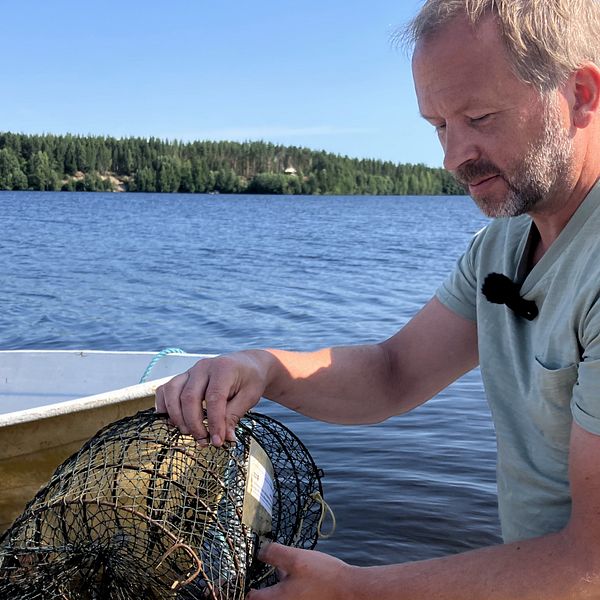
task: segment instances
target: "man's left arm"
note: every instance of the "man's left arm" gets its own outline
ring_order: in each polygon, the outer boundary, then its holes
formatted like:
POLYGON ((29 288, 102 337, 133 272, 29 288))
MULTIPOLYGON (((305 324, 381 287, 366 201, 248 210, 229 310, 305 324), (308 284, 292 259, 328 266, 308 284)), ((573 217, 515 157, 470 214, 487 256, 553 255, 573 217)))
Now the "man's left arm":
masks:
POLYGON ((574 423, 571 432, 569 471, 572 499, 572 512, 568 524, 560 532, 519 542, 485 548, 431 560, 377 567, 354 567, 322 553, 285 547, 274 543, 266 547, 261 556, 264 561, 277 567, 283 577, 280 583, 270 588, 250 592, 247 600, 405 600, 572 600, 600 598, 600 438, 574 423))

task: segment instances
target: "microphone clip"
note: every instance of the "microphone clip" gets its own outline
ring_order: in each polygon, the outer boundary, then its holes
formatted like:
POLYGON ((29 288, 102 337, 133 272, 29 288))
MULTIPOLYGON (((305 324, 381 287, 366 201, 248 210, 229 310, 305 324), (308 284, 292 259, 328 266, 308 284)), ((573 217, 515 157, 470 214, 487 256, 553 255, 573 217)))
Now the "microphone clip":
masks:
POLYGON ((517 315, 531 321, 538 315, 538 309, 534 301, 530 300, 525 300, 520 294, 520 290, 521 286, 513 281, 505 275, 497 273, 490 273, 485 278, 481 289, 483 294, 489 302, 500 304, 504 304, 517 315))

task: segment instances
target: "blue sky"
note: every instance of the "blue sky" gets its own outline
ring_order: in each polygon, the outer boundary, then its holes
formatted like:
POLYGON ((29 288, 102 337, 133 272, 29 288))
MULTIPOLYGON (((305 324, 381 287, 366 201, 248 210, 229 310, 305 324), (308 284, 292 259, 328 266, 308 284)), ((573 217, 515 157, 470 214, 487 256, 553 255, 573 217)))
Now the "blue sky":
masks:
POLYGON ((419 118, 411 76, 409 58, 390 43, 391 33, 417 10, 421 0, 307 0, 297 3, 269 0, 174 0, 170 2, 98 0, 92 3, 57 0, 50 2, 23 0, 3 3, 0 43, 2 90, 0 97, 0 130, 29 133, 69 133, 194 139, 263 140, 352 156, 441 166, 442 155, 433 129, 419 118))

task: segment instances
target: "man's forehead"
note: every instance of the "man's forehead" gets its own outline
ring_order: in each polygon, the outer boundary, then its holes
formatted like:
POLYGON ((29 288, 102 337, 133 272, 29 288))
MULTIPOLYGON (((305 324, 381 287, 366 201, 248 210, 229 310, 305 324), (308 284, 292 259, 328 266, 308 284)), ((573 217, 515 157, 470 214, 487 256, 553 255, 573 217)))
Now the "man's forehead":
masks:
POLYGON ((495 107, 502 100, 503 96, 515 86, 519 87, 523 85, 515 75, 509 62, 505 48, 496 25, 492 19, 488 19, 476 29, 466 21, 460 20, 453 21, 443 28, 438 35, 431 35, 416 46, 412 61, 414 82, 421 112, 426 117, 434 115, 427 106, 432 102, 436 103, 439 98, 443 98, 446 104, 451 104, 453 112, 474 108, 495 107))
POLYGON ((480 18, 477 22, 473 23, 465 14, 456 16, 428 31, 415 43, 415 52, 419 49, 442 42, 455 41, 461 46, 467 43, 482 46, 489 44, 491 42, 495 44, 501 41, 501 31, 497 18, 492 14, 487 14, 480 18))
POLYGON ((415 46, 412 62, 416 80, 418 70, 434 79, 443 71, 451 70, 457 77, 468 76, 471 72, 474 77, 495 72, 499 70, 512 72, 507 53, 496 19, 491 16, 484 17, 474 25, 470 20, 465 17, 456 17, 419 41, 415 46))

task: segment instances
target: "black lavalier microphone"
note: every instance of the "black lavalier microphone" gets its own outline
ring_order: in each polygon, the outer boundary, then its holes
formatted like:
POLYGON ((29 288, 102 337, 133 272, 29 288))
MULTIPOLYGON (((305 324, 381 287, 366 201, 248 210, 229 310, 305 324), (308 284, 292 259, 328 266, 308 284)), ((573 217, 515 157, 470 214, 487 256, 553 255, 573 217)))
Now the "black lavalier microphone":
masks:
POLYGON ((517 315, 531 321, 538 315, 538 309, 534 301, 526 300, 520 296, 520 290, 521 286, 517 284, 505 275, 497 273, 490 273, 485 278, 482 288, 482 292, 488 301, 499 304, 504 304, 517 315))

